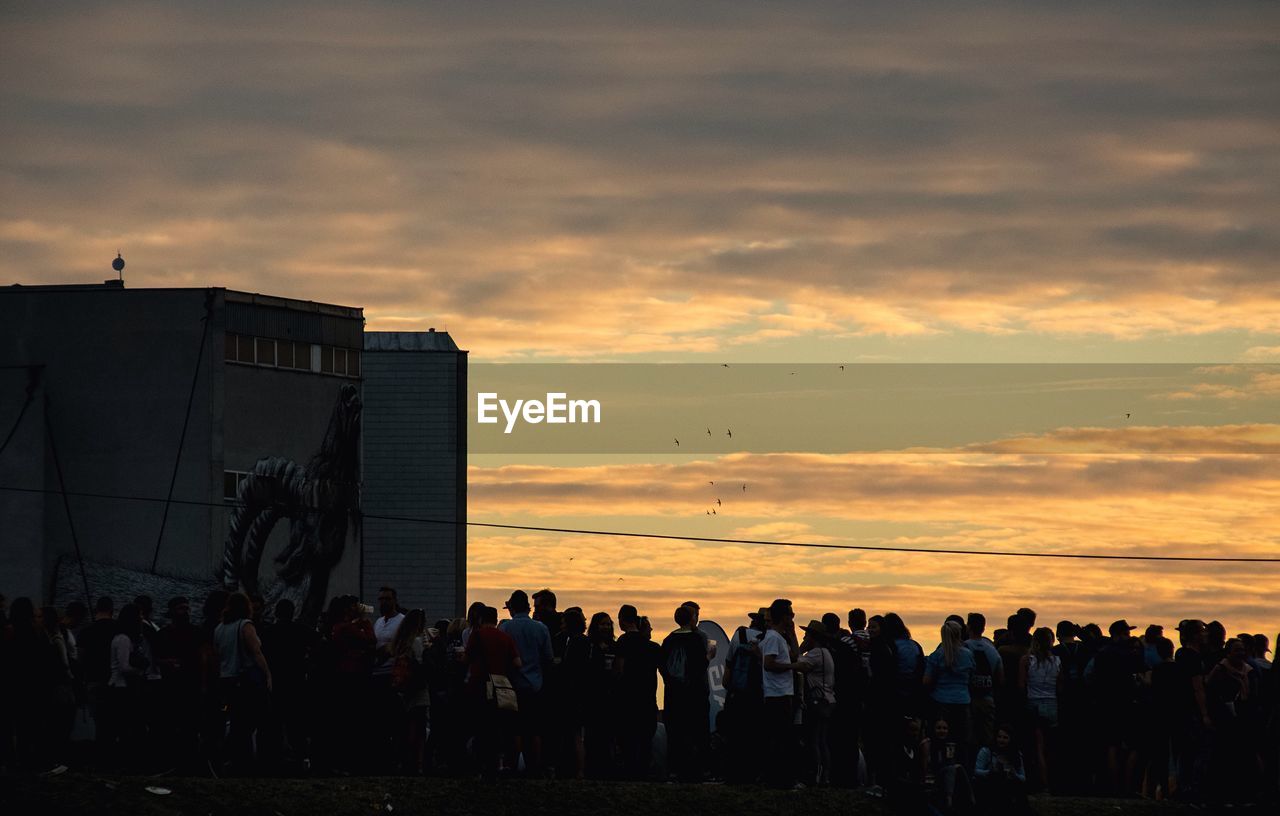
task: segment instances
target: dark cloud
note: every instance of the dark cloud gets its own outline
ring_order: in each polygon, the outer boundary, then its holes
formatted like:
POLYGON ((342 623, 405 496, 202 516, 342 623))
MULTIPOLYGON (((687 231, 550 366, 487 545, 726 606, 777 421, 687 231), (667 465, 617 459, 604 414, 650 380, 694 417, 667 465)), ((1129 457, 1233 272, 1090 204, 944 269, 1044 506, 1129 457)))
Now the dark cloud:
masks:
POLYGON ((133 283, 216 283, 368 306, 370 322, 433 315, 467 324, 479 352, 545 351, 613 353, 637 350, 629 333, 647 299, 694 303, 680 331, 721 347, 813 333, 1029 332, 1134 336, 1225 331, 1280 332, 1280 286, 1273 270, 1278 238, 1260 215, 1280 209, 1274 177, 1280 145, 1280 52, 1272 36, 1280 10, 1251 3, 984 7, 695 4, 287 5, 110 4, 6 6, 0 33, 0 185, 0 246, 27 282, 96 279, 115 248, 127 250, 133 283), (585 345, 565 349, 563 327, 576 325, 585 345), (740 300, 725 310, 726 286, 740 300))

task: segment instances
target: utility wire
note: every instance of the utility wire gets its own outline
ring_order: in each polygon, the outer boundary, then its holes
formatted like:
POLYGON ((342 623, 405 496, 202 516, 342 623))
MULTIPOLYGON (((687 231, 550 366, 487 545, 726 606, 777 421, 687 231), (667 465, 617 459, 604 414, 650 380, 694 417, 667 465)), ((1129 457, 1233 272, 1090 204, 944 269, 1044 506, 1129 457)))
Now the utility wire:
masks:
POLYGON ((150 572, 155 573, 173 493, 178 475, 183 449, 191 415, 191 410, 195 394, 212 316, 214 301, 214 290, 210 289, 205 291, 204 314, 202 321, 202 331, 182 427, 175 457, 175 461, 155 546, 150 572))
POLYGON ((28 383, 25 390, 26 396, 21 408, 12 426, 0 446, 0 456, 14 437, 21 424, 27 410, 32 403, 40 377, 40 368, 36 366, 29 366, 28 371, 28 383))
POLYGON ((46 434, 59 486, 59 491, 45 490, 39 492, 60 493, 83 584, 85 595, 85 603, 88 608, 94 608, 86 569, 74 523, 69 500, 70 493, 67 489, 57 450, 53 426, 50 415, 50 400, 46 397, 44 414, 46 434))
MULTIPOLYGON (((1029 552, 946 548, 938 549, 881 545, 862 545, 709 537, 624 531, 491 523, 360 513, 363 519, 446 525, 463 525, 469 527, 539 532, 723 544, 740 544, 862 551, 1003 557, 1165 562, 1236 563, 1280 563, 1280 557, 1158 556, 1154 555, 1029 552)), ((120 501, 161 502, 188 506, 229 508, 243 504, 235 501, 212 502, 126 495, 79 492, 64 495, 120 501)), ((49 493, 57 491, 0 485, 0 490, 33 493, 49 493)), ((313 512, 323 512, 322 508, 303 507, 298 509, 313 512)))

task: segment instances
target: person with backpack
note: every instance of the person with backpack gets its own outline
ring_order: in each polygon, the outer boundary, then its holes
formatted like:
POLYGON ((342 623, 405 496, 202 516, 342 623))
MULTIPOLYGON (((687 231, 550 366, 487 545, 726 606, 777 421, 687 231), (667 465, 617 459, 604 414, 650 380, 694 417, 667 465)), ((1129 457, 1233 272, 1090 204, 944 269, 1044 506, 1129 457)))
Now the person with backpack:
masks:
POLYGON ((971 651, 975 664, 970 683, 970 723, 969 744, 973 757, 979 748, 994 744, 996 719, 995 689, 1004 683, 1004 669, 1001 657, 993 642, 985 637, 986 619, 982 613, 970 612, 966 620, 966 627, 969 637, 964 643, 971 651))
POLYGON ((706 744, 709 733, 709 717, 708 650, 703 638, 692 626, 693 612, 688 606, 681 606, 675 611, 674 620, 678 628, 665 638, 662 645, 661 673, 665 684, 663 715, 667 736, 669 769, 675 777, 684 781, 701 780, 705 759, 700 748, 706 744))
POLYGON ((429 720, 431 696, 431 668, 430 638, 427 632, 425 615, 422 609, 413 609, 405 615, 396 632, 390 650, 392 661, 390 676, 390 687, 400 695, 407 718, 407 730, 403 760, 405 772, 410 775, 421 775, 425 768, 426 733, 429 720))
POLYGON ((763 682, 760 643, 768 627, 768 609, 762 608, 749 615, 750 623, 737 629, 729 640, 724 679, 726 694, 725 710, 721 728, 728 742, 729 759, 727 775, 730 781, 744 783, 754 782, 757 764, 754 760, 760 756, 760 724, 763 701, 763 682))

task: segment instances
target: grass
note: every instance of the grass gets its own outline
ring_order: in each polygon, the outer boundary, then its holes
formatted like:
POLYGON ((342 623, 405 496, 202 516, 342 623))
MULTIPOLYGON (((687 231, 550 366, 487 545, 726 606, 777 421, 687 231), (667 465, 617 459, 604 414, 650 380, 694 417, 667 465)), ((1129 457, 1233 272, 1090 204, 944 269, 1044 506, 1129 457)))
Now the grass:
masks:
MULTIPOLYGON (((586 814, 682 816, 797 813, 890 815, 887 804, 858 791, 828 789, 787 792, 752 787, 518 780, 491 782, 441 778, 363 777, 311 779, 166 777, 159 779, 74 773, 53 777, 12 776, 0 781, 0 812, 15 814, 128 814, 134 816, 320 816, 330 814, 398 816, 458 815, 493 816, 518 812, 523 816, 581 816, 586 814), (145 790, 150 785, 171 789, 170 795, 156 795, 145 790)), ((1036 813, 1048 816, 1112 816, 1118 813, 1182 814, 1189 811, 1181 806, 1135 800, 1039 796, 1031 802, 1036 813)))

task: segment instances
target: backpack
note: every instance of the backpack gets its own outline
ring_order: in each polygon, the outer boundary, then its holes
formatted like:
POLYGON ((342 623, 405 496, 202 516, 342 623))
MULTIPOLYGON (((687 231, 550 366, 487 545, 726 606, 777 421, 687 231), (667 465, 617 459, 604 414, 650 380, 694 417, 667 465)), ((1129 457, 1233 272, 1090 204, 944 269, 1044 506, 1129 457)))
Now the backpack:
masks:
POLYGON ((412 658, 412 650, 408 650, 396 657, 393 663, 390 676, 391 687, 398 692, 407 693, 416 692, 428 684, 431 672, 430 655, 424 650, 423 662, 419 663, 412 658))
POLYGON ((753 641, 747 639, 747 629, 743 628, 738 631, 738 647, 733 651, 732 661, 728 675, 728 690, 732 693, 739 693, 762 689, 762 666, 758 654, 750 645, 753 641))
POLYGON ((682 646, 676 645, 667 652, 664 668, 664 679, 667 683, 682 684, 686 681, 686 668, 687 658, 685 650, 682 646))
POLYGON ((392 688, 401 692, 408 691, 413 681, 414 672, 413 661, 407 652, 396 657, 391 670, 390 681, 392 688))
POLYGON ((971 648, 975 663, 975 668, 972 673, 970 683, 970 688, 981 693, 981 696, 990 696, 994 683, 992 667, 985 649, 981 648, 971 648))

